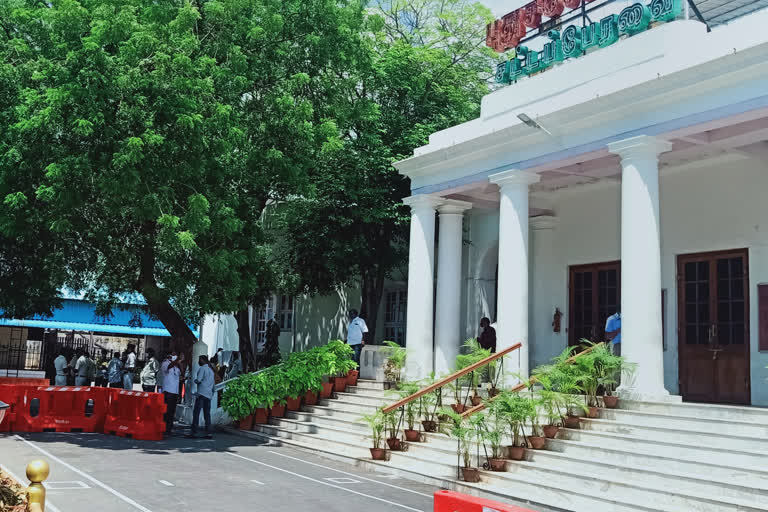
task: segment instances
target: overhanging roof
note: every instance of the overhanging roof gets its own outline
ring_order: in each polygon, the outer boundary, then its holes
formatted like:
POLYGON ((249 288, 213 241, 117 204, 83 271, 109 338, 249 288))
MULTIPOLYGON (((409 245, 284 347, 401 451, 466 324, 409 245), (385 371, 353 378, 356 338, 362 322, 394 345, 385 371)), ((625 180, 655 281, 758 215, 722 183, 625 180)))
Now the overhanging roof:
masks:
MULTIPOLYGON (((768 8, 768 0, 692 0, 698 10, 706 23, 711 26, 716 26, 730 21, 741 16, 751 13, 764 8, 768 8)), ((691 17, 694 17, 694 13, 691 13, 691 17)))

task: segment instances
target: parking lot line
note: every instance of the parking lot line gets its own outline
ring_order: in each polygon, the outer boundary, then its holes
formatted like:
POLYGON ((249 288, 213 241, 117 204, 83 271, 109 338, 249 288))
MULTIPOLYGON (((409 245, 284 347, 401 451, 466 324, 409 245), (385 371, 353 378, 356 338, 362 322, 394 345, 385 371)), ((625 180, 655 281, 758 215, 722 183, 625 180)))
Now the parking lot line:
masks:
MULTIPOLYGON (((346 475, 354 478, 379 484, 385 486, 408 492, 429 498, 433 497, 432 495, 406 488, 369 478, 364 477, 358 474, 346 472, 341 470, 320 464, 308 461, 274 451, 269 451, 269 453, 318 467, 346 475)), ((392 478, 391 474, 381 477, 392 478)))
POLYGON ((227 452, 229 455, 260 465, 279 471, 323 485, 341 490, 350 493, 385 503, 415 512, 423 512, 423 511, 398 503, 378 497, 356 491, 337 485, 332 484, 281 468, 239 455, 231 452, 227 452))
POLYGON ((50 459, 55 461, 112 494, 126 503, 143 512, 153 512, 107 485, 84 472, 69 464, 40 447, 16 434, 15 438, 25 443, 50 459))

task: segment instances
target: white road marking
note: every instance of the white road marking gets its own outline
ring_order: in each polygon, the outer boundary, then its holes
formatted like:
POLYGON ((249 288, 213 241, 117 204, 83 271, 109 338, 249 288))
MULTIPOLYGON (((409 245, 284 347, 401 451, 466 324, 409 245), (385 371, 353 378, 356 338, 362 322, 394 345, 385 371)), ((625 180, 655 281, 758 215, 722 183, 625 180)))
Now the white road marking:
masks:
MULTIPOLYGON (((17 476, 5 466, 0 464, 0 469, 9 475, 15 480, 22 485, 24 485, 24 481, 17 476)), ((61 512, 61 510, 54 506, 49 499, 46 498, 46 502, 45 504, 46 508, 51 512, 61 512)))
POLYGON ((90 489, 90 486, 81 481, 59 481, 57 482, 45 482, 44 487, 49 490, 65 490, 86 489, 90 489))
MULTIPOLYGON (((389 487, 426 497, 430 498, 434 495, 424 493, 410 489, 383 482, 344 471, 323 465, 311 462, 274 451, 268 451, 270 453, 304 463, 339 473, 362 480, 368 481, 389 487)), ((397 478, 396 476, 390 475, 379 475, 383 478, 397 478)))
POLYGON ((304 479, 341 490, 354 494, 385 503, 416 512, 423 512, 423 511, 401 504, 384 499, 359 492, 340 486, 332 484, 303 475, 281 468, 274 466, 230 452, 227 452, 229 455, 282 472, 304 479))
POLYGON ((163 485, 170 487, 174 487, 174 484, 165 480, 159 480, 157 481, 163 485))
POLYGON ((353 478, 340 477, 336 477, 334 478, 324 478, 324 480, 327 480, 337 484, 351 484, 360 483, 360 481, 352 479, 353 478))
POLYGON ((264 483, 257 480, 249 480, 253 483, 260 485, 265 485, 264 483))
POLYGON ((30 446, 42 454, 67 468, 85 478, 89 481, 105 490, 135 508, 143 512, 153 512, 150 510, 143 506, 84 472, 67 463, 31 442, 16 434, 15 438, 30 446))

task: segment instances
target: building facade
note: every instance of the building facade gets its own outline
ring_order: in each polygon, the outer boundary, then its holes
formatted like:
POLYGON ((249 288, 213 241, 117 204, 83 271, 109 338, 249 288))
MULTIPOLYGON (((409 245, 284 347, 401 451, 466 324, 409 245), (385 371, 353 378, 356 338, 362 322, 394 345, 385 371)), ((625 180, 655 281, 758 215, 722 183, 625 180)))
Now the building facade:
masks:
POLYGON ((714 28, 687 18, 659 24, 505 86, 483 98, 480 118, 434 134, 410 159, 395 164, 412 182, 412 196, 405 200, 412 210, 407 312, 408 373, 414 377, 447 372, 464 338, 475 335, 480 317, 487 316, 496 322, 500 349, 522 341, 524 347, 513 359, 523 374, 584 338, 603 342, 606 316, 621 311, 623 356, 638 366, 632 379, 623 383, 621 393, 634 398, 768 405, 768 204, 763 197, 768 183, 768 11, 759 11, 714 28))

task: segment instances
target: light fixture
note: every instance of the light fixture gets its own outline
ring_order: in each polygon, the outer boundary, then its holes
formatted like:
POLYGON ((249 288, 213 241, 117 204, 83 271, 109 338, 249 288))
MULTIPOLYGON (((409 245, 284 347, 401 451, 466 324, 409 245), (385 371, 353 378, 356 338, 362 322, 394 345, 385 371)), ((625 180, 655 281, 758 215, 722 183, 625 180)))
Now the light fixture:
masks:
POLYGON ((550 136, 554 137, 552 133, 550 132, 536 121, 532 119, 525 113, 521 113, 517 115, 517 116, 523 123, 532 128, 540 130, 544 132, 550 136))

